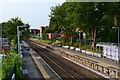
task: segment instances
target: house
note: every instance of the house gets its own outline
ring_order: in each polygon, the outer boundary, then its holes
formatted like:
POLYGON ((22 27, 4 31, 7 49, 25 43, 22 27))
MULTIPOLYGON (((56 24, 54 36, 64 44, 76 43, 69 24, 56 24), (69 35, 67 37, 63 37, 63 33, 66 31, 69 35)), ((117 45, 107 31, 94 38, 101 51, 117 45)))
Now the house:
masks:
POLYGON ((30 29, 30 34, 39 34, 40 32, 40 30, 38 29, 30 29))
POLYGON ((41 38, 44 31, 46 28, 45 26, 41 26, 40 29, 40 36, 41 38))
POLYGON ((55 39, 56 37, 56 33, 48 33, 48 39, 55 39))

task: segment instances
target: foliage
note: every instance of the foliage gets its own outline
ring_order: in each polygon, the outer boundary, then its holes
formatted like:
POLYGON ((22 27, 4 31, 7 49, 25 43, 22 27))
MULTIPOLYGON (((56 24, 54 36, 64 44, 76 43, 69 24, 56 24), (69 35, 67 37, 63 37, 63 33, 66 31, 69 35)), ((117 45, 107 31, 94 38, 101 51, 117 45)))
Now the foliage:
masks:
POLYGON ((79 43, 73 43, 73 47, 79 47, 79 43))
POLYGON ((5 37, 9 38, 10 42, 13 38, 17 43, 17 26, 23 26, 24 25, 29 27, 27 29, 26 27, 27 30, 24 29, 26 28, 20 28, 20 30, 25 30, 24 33, 25 33, 23 37, 26 38, 30 37, 29 36, 29 30, 28 30, 30 26, 31 25, 23 23, 21 19, 17 17, 13 18, 12 18, 6 22, 3 22, 3 30, 2 34, 3 32, 3 37, 5 37))
POLYGON ((2 79, 2 63, 0 63, 0 80, 2 79))
POLYGON ((21 39, 29 39, 30 38, 30 34, 29 31, 30 25, 28 24, 23 24, 28 27, 23 28, 20 28, 21 34, 21 39), (22 33, 22 31, 23 31, 23 32, 22 33))
POLYGON ((17 40, 17 26, 21 26, 25 24, 17 17, 16 18, 12 18, 6 22, 4 22, 3 31, 3 37, 6 37, 10 39, 10 40, 13 39, 17 40))
POLYGON ((120 26, 119 22, 120 20, 120 2, 111 2, 113 3, 107 2, 92 2, 88 3, 84 2, 65 2, 61 5, 59 5, 51 8, 50 21, 49 25, 51 30, 52 29, 58 33, 63 33, 67 35, 69 34, 71 37, 71 43, 72 45, 72 41, 76 41, 77 37, 78 38, 76 30, 78 30, 86 33, 86 39, 84 40, 93 39, 97 42, 117 42, 117 31, 113 30, 112 27, 115 26, 120 26))
POLYGON ((44 40, 48 38, 48 34, 47 33, 43 33, 42 36, 44 40))
MULTIPOLYGON (((2 78, 5 78, 11 71, 15 64, 16 64, 16 76, 19 78, 21 76, 20 69, 21 64, 19 55, 14 52, 11 52, 7 53, 7 58, 3 58, 2 63, 2 67, 3 65, 2 70, 2 78)), ((4 55, 4 52, 3 53, 4 55)))
POLYGON ((43 33, 55 33, 55 29, 54 31, 51 27, 47 27, 44 31, 43 33))
POLYGON ((30 38, 30 40, 32 40, 42 43, 47 44, 51 44, 53 42, 50 40, 42 40, 30 38))
POLYGON ((11 71, 16 64, 16 71, 15 69, 16 73, 16 78, 18 79, 19 78, 23 78, 20 68, 21 64, 21 59, 19 55, 20 54, 17 54, 15 50, 16 49, 16 45, 15 42, 14 44, 15 40, 11 40, 11 46, 10 50, 6 53, 3 49, 2 54, 4 55, 2 61, 2 76, 3 80, 8 74, 10 74, 11 71))
POLYGON ((62 42, 57 40, 57 41, 54 42, 54 45, 58 45, 63 43, 62 42))
POLYGON ((3 37, 5 37, 9 39, 11 44, 10 47, 11 47, 9 51, 7 52, 4 51, 2 52, 4 55, 2 62, 2 78, 5 78, 9 73, 10 75, 10 73, 16 63, 16 78, 18 79, 23 78, 22 73, 20 69, 21 63, 21 57, 20 59, 19 54, 16 53, 17 49, 16 51, 17 46, 16 42, 17 44, 17 26, 21 26, 25 25, 23 26, 29 26, 25 29, 26 28, 19 28, 20 32, 21 30, 21 36, 20 34, 21 39, 28 39, 29 37, 29 29, 30 25, 28 24, 23 23, 21 19, 17 17, 16 18, 12 18, 6 22, 4 22, 2 23, 3 27, 3 31, 2 34, 3 32, 3 37))

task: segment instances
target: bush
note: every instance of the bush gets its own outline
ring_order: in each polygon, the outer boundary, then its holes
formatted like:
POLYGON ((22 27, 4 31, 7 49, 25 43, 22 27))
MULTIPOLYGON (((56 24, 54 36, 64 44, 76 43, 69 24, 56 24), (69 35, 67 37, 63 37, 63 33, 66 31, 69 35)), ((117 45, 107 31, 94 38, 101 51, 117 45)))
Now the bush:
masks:
POLYGON ((51 44, 53 42, 50 40, 48 40, 36 39, 31 38, 29 39, 35 41, 46 44, 51 44))
POLYGON ((57 41, 54 42, 54 45, 58 45, 63 43, 62 42, 57 40, 57 41))
MULTIPOLYGON (((3 57, 2 64, 2 78, 5 78, 9 73, 10 75, 10 73, 16 63, 16 78, 22 78, 22 74, 19 72, 21 72, 20 68, 21 64, 21 60, 19 56, 19 54, 17 54, 14 52, 8 52, 6 57, 3 57)), ((3 50, 3 54, 6 54, 4 52, 3 50)))
POLYGON ((48 34, 47 33, 43 33, 42 35, 43 39, 44 40, 48 38, 48 34))
POLYGON ((20 68, 20 67, 22 64, 21 58, 20 58, 19 54, 17 54, 15 50, 16 46, 14 42, 14 39, 13 41, 11 40, 12 41, 11 44, 11 49, 7 52, 6 53, 3 49, 2 54, 4 55, 2 61, 2 79, 6 78, 7 77, 8 79, 8 75, 12 72, 10 71, 15 67, 16 71, 15 69, 16 77, 17 79, 22 78, 24 78, 22 75, 20 68), (15 65, 16 65, 17 66, 15 66, 15 65))
POLYGON ((77 43, 73 43, 74 48, 75 47, 79 47, 79 44, 77 43))

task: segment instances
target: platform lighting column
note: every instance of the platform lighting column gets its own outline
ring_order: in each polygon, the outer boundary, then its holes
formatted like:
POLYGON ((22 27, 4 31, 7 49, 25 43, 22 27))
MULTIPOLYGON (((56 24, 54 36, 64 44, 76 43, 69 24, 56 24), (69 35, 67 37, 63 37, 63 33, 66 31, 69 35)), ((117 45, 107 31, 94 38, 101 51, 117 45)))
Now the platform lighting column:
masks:
POLYGON ((118 29, 118 47, 119 45, 119 27, 111 27, 114 29, 118 29))
POLYGON ((18 53, 21 57, 20 48, 20 32, 19 28, 22 27, 29 27, 27 26, 17 26, 17 30, 18 40, 18 53))

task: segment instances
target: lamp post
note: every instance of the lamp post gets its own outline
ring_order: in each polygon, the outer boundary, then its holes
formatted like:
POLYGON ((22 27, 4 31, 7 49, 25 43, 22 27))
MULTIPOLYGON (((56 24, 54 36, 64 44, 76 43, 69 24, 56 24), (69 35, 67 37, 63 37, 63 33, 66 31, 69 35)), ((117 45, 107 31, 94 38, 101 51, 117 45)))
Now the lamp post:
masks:
MULTIPOLYGON (((61 29, 61 33, 64 35, 65 28, 63 26, 61 29)), ((62 37, 62 47, 63 45, 63 38, 65 37, 62 37)))
POLYGON ((75 32, 78 32, 78 40, 79 46, 80 48, 81 40, 81 32, 82 32, 78 27, 75 32))
POLYGON ((78 30, 79 34, 79 45, 80 47, 81 39, 81 32, 79 31, 78 30))
POLYGON ((18 40, 18 53, 21 57, 20 48, 20 32, 19 28, 22 27, 29 27, 27 26, 17 26, 17 30, 18 40))
POLYGON ((118 29, 118 47, 119 45, 119 27, 111 27, 114 29, 118 29))

